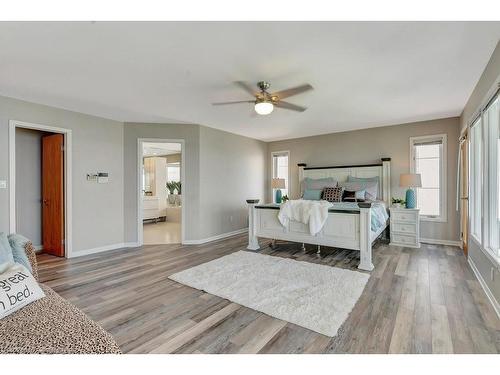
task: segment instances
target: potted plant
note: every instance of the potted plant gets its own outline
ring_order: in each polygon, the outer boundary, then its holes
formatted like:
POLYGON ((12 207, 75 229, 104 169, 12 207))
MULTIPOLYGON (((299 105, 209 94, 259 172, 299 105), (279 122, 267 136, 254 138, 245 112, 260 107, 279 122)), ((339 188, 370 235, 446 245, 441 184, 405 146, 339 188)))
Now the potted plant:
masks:
POLYGON ((404 206, 405 204, 405 200, 398 198, 394 198, 393 196, 392 201, 392 205, 395 207, 400 208, 404 206))
POLYGON ((181 181, 177 181, 179 182, 175 182, 176 186, 177 193, 176 200, 176 205, 181 206, 181 199, 182 189, 182 185, 181 181))
POLYGON ((176 202, 176 198, 175 191, 177 188, 176 182, 172 181, 168 181, 166 184, 166 186, 169 192, 168 198, 168 202, 170 205, 174 205, 176 202))

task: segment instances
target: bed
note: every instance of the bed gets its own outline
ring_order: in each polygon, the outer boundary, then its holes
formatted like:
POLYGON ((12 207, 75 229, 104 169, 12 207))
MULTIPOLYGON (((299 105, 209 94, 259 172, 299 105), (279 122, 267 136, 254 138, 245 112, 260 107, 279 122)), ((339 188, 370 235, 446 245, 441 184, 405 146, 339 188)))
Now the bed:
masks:
POLYGON ((350 177, 369 178, 378 177, 379 185, 377 199, 370 202, 337 202, 328 210, 328 218, 321 231, 315 235, 310 235, 308 225, 291 220, 287 226, 283 226, 278 219, 279 205, 275 204, 259 204, 255 201, 247 201, 249 206, 249 228, 248 235, 249 241, 247 249, 256 251, 260 249, 259 238, 279 240, 355 250, 360 251, 360 260, 359 269, 367 271, 373 270, 372 255, 372 244, 384 231, 388 225, 388 220, 387 210, 390 204, 390 158, 382 158, 380 163, 360 165, 317 167, 307 167, 305 163, 298 164, 299 190, 302 196, 302 189, 304 178, 311 178, 315 179, 331 177, 342 183, 350 177))

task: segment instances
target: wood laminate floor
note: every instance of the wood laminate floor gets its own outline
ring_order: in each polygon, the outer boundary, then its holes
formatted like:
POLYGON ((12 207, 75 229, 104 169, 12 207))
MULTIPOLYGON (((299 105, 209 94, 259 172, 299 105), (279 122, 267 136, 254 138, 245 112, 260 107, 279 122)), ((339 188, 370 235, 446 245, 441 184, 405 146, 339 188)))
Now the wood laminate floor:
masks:
MULTIPOLYGON (((460 249, 452 247, 422 244, 420 249, 393 247, 380 243, 374 247, 375 268, 361 297, 342 328, 342 335, 333 339, 220 298, 169 280, 171 274, 245 248, 247 239, 242 235, 228 239, 198 246, 161 245, 119 250, 67 260, 46 255, 39 256, 41 280, 80 308, 112 334, 125 353, 498 353, 500 349, 500 322, 460 249)), ((280 244, 276 251, 266 247, 263 253, 356 270, 360 254, 353 251, 324 248, 322 256, 317 258, 314 247, 309 247, 304 255, 297 244, 280 244)))
POLYGON ((177 244, 181 242, 181 222, 164 221, 156 222, 148 222, 143 224, 143 241, 145 245, 168 244, 177 244))

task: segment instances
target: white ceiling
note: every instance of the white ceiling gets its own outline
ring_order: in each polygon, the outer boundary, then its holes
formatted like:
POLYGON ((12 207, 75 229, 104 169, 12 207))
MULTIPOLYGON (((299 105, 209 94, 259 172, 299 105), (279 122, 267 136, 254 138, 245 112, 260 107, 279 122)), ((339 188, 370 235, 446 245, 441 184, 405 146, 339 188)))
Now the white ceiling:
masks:
POLYGON ((151 142, 143 142, 143 156, 162 156, 174 154, 179 154, 181 151, 181 143, 173 143, 151 142))
POLYGON ((263 140, 274 140, 453 116, 459 116, 500 37, 500 22, 272 22, 268 23, 218 22, 116 22, 12 23, 2 22, 0 26, 0 94, 122 121, 196 123, 263 140), (269 80, 274 91, 305 83, 313 84, 315 90, 286 100, 310 107, 302 113, 276 109, 270 116, 255 116, 251 104, 213 107, 210 103, 218 101, 251 99, 244 91, 232 84, 236 79, 254 83, 260 80, 269 80))

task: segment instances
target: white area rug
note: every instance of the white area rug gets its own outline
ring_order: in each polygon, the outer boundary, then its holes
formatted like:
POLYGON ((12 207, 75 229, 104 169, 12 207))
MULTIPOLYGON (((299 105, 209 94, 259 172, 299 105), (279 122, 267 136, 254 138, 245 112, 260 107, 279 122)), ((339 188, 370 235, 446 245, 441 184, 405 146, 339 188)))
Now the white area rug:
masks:
POLYGON ((328 336, 333 337, 346 319, 360 296, 369 278, 368 274, 333 267, 243 251, 240 251, 169 276, 170 279, 189 286, 221 297, 272 316, 298 325, 328 336))

